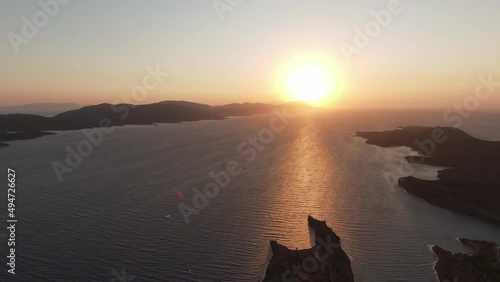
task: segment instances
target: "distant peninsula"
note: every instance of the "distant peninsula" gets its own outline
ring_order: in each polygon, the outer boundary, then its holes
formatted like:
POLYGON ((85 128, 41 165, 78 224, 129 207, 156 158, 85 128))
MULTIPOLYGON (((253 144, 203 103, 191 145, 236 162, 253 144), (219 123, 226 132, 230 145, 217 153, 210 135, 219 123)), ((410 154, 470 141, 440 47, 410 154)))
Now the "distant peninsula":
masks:
POLYGON ((478 140, 460 129, 449 127, 427 127, 412 126, 398 128, 397 130, 380 132, 356 132, 356 136, 366 138, 366 143, 384 147, 406 146, 418 152, 420 156, 406 156, 408 162, 437 166, 448 167, 438 172, 438 180, 423 180, 412 176, 399 178, 398 182, 408 193, 426 200, 431 204, 500 224, 500 142, 478 140))
MULTIPOLYGON (((47 135, 52 135, 55 133, 47 132, 14 132, 10 133, 0 133, 0 141, 22 140, 39 138, 40 137, 47 135)), ((2 143, 0 143, 0 147, 4 147, 8 146, 8 144, 2 143)))
MULTIPOLYGON (((257 103, 230 104, 221 106, 215 106, 183 101, 164 101, 156 103, 143 105, 121 104, 114 105, 110 104, 102 104, 83 107, 79 109, 63 112, 52 117, 48 117, 29 114, 12 114, 0 115, 0 142, 38 138, 44 135, 51 134, 45 131, 52 131, 75 130, 88 128, 133 125, 149 125, 157 123, 177 123, 187 121, 212 120, 220 120, 232 116, 241 116, 272 113, 274 109, 281 109, 285 106, 288 110, 311 109, 308 104, 300 102, 291 102, 281 105, 276 105, 257 103)), ((0 147, 9 145, 4 143, 0 143, 0 147)))
POLYGON ((32 103, 34 104, 29 104, 13 106, 0 106, 0 114, 30 114, 43 116, 47 117, 51 117, 66 111, 78 109, 83 106, 73 103, 32 103))
POLYGON ((262 282, 301 281, 310 282, 351 282, 355 280, 352 272, 350 259, 340 246, 340 238, 327 226, 325 221, 319 221, 310 216, 308 218, 308 225, 314 233, 315 244, 312 248, 300 250, 291 250, 275 241, 270 242, 273 255, 268 265, 265 277, 262 282))

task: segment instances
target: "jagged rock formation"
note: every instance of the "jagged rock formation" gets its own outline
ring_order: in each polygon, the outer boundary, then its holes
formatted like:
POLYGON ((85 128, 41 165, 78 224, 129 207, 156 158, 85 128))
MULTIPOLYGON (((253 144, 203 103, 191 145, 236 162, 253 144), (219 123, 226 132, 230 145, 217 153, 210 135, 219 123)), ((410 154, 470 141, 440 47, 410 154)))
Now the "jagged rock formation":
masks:
POLYGON ((350 260, 346 253, 342 249, 340 245, 340 238, 326 225, 326 221, 319 221, 309 216, 308 219, 308 224, 314 233, 315 244, 312 248, 301 250, 290 250, 286 247, 281 245, 275 241, 271 241, 271 246, 273 254, 266 271, 266 275, 263 282, 284 282, 282 281, 295 282, 303 281, 310 282, 350 282, 354 281, 350 260))

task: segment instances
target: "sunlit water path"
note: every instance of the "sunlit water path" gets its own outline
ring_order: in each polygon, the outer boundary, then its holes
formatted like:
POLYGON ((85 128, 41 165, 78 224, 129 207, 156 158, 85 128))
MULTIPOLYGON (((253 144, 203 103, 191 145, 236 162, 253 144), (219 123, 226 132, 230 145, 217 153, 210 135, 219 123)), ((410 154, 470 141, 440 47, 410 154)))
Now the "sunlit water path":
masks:
MULTIPOLYGON (((373 113, 364 115, 354 112, 322 113, 298 115, 249 161, 238 152, 238 145, 268 126, 272 116, 239 117, 221 121, 210 121, 117 128, 70 174, 65 174, 63 183, 58 182, 50 165, 54 160, 61 161, 66 157, 65 145, 75 146, 84 137, 79 131, 65 132, 35 140, 11 142, 12 146, 0 149, 2 172, 10 165, 18 171, 18 273, 15 277, 22 281, 41 281, 49 277, 54 281, 109 281, 124 270, 138 281, 256 281, 263 275, 269 252, 269 240, 275 239, 292 249, 310 247, 310 240, 306 220, 307 214, 326 220, 342 239, 343 247, 352 259, 356 281, 435 281, 433 265, 436 259, 428 246, 434 244, 456 251, 463 250, 455 237, 500 241, 500 228, 429 204, 408 194, 384 178, 384 172, 396 171, 404 163, 400 157, 411 153, 407 148, 384 149, 364 144, 364 140, 351 136, 357 130, 381 130, 409 124, 435 125, 440 122, 440 114, 402 113, 373 113), (177 205, 183 203, 192 206, 193 188, 201 189, 211 181, 209 173, 224 170, 228 161, 236 161, 243 169, 219 194, 186 225, 177 205)), ((500 140, 497 118, 477 116, 466 123, 465 129, 479 137, 500 140)), ((436 168, 422 167, 417 172, 419 177, 434 178, 436 168)), ((5 281, 5 273, 0 273, 0 280, 5 281)))

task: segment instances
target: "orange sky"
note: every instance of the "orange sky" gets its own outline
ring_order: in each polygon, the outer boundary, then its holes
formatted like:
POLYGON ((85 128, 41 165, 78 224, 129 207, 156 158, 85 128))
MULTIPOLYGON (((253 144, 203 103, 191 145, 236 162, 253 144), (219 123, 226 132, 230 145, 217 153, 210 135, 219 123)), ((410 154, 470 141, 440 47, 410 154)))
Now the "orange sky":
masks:
MULTIPOLYGON (((170 76, 135 103, 146 103, 167 100, 186 100, 212 104, 283 101, 295 99, 287 87, 287 75, 301 65, 289 63, 297 60, 307 64, 325 65, 333 88, 323 104, 338 107, 448 107, 473 94, 479 82, 478 77, 491 75, 500 82, 499 38, 500 20, 496 13, 500 8, 499 1, 459 3, 450 0, 435 2, 400 1, 398 8, 390 11, 388 1, 361 1, 354 3, 320 0, 312 2, 279 0, 271 3, 254 1, 232 7, 222 13, 210 3, 190 3, 183 1, 143 3, 123 2, 72 2, 59 8, 59 12, 27 42, 15 46, 8 36, 1 42, 0 105, 12 105, 39 102, 70 102, 85 104, 120 101, 143 83, 147 67, 159 67, 170 76), (380 27, 365 46, 355 45, 360 32, 375 22, 380 27), (345 44, 358 48, 356 54, 346 57, 345 44), (383 23, 376 18, 391 17, 383 23)), ((36 2, 10 3, 1 9, 0 32, 5 35, 14 34, 23 36, 23 17, 29 19, 41 9, 36 2)), ((500 95, 494 95, 481 105, 486 108, 500 108, 500 95)))

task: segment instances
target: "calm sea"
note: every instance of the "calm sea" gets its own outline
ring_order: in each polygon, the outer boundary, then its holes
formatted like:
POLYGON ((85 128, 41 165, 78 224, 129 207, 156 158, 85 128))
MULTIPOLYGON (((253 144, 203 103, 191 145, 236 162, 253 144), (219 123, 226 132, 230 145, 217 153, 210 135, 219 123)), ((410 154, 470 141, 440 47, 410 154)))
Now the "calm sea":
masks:
MULTIPOLYGON (((6 274, 6 238, 2 238, 0 281, 257 281, 263 276, 269 256, 269 241, 274 239, 291 248, 306 248, 310 246, 307 214, 326 221, 342 239, 343 249, 351 256, 356 281, 436 281, 433 265, 437 259, 428 247, 435 244, 454 251, 465 251, 456 238, 463 237, 500 242, 500 226, 496 226, 434 206, 408 194, 384 177, 385 173, 409 167, 401 157, 412 152, 406 147, 385 149, 365 144, 363 139, 351 136, 357 130, 384 130, 403 125, 445 125, 441 111, 322 111, 298 115, 270 140, 268 144, 261 144, 252 161, 237 151, 239 145, 269 126, 272 115, 230 118, 226 120, 123 127, 105 135, 102 143, 93 150, 73 172, 64 174, 62 184, 58 181, 51 164, 55 161, 63 162, 67 152, 65 146, 75 147, 86 137, 79 131, 68 131, 34 140, 10 142, 10 147, 0 149, 0 176, 5 190, 0 219, 5 226, 6 218, 7 166, 17 170, 16 213, 18 220, 16 228, 16 276, 6 274), (202 190, 211 180, 209 173, 223 171, 230 161, 236 162, 243 170, 202 209, 190 217, 190 225, 186 224, 178 206, 183 203, 193 208, 193 189, 202 190)), ((500 115, 474 113, 461 127, 476 137, 491 140, 500 140, 500 115)), ((420 167, 412 174, 434 180, 438 168, 420 167)))

